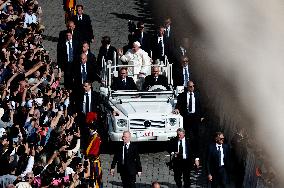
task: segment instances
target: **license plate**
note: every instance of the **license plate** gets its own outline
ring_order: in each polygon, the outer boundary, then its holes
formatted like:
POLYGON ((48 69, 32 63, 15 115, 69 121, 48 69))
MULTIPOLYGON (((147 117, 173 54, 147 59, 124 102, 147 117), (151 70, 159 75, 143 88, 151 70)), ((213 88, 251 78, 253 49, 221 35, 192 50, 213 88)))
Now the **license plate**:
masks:
POLYGON ((152 131, 140 131, 138 132, 137 133, 137 137, 151 137, 155 136, 154 132, 152 131))

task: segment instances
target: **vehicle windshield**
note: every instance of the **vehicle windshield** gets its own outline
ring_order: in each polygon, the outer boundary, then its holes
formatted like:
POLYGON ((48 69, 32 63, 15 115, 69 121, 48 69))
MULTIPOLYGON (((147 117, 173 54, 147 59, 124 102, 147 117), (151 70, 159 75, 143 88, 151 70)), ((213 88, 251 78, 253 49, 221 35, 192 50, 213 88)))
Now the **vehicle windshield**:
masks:
POLYGON ((142 99, 159 98, 168 98, 173 96, 173 91, 140 91, 113 91, 112 93, 112 97, 114 98, 127 99, 133 98, 134 99, 138 98, 142 99))

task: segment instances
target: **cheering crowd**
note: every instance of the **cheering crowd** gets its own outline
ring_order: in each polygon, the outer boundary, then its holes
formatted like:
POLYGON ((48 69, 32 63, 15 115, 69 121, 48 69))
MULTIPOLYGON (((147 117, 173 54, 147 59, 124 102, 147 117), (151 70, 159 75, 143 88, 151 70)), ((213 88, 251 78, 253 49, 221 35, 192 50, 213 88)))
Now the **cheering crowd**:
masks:
MULTIPOLYGON (((141 20, 136 24, 130 20, 128 25, 129 31, 127 46, 117 49, 111 45, 111 37, 102 35, 101 45, 97 57, 90 51, 90 43, 94 42, 94 36, 90 17, 84 13, 84 8, 81 4, 76 6, 76 14, 71 14, 66 17, 66 30, 60 31, 57 47, 57 62, 52 61, 42 43, 42 35, 44 28, 41 22, 41 9, 36 0, 0 0, 1 19, 0 28, 1 61, 0 66, 0 94, 1 98, 0 117, 0 187, 99 187, 103 186, 101 165, 99 153, 105 126, 103 108, 108 110, 114 115, 120 115, 110 105, 106 99, 98 93, 91 90, 93 82, 104 84, 101 75, 103 60, 115 62, 126 65, 133 65, 133 69, 120 68, 120 77, 114 79, 112 89, 140 89, 147 90, 148 86, 163 85, 169 90, 167 79, 160 75, 158 67, 149 68, 149 65, 162 63, 167 57, 173 65, 173 87, 184 86, 186 92, 179 96, 177 106, 173 113, 180 113, 184 118, 184 129, 177 129, 177 138, 170 147, 169 151, 175 159, 172 165, 175 175, 175 180, 178 187, 182 187, 181 176, 184 180, 184 187, 190 187, 189 171, 194 164, 199 167, 198 149, 191 150, 186 139, 188 135, 194 144, 199 142, 198 127, 204 117, 198 93, 194 88, 189 60, 189 47, 187 37, 180 40, 174 38, 175 31, 170 18, 166 18, 153 36, 146 32, 144 24, 141 20), (139 78, 145 78, 146 84, 139 88, 139 78), (134 75, 131 79, 127 74, 134 75)), ((114 169, 117 163, 122 179, 123 187, 135 187, 135 174, 141 175, 142 169, 136 147, 131 142, 131 133, 126 131, 123 138, 124 144, 114 158, 110 174, 114 175, 114 169), (136 168, 127 170, 129 164, 136 168)), ((226 156, 226 145, 221 149, 212 147, 209 154, 209 180, 221 185, 226 184, 226 156), (221 158, 215 168, 216 157, 213 153, 220 151, 221 158), (223 169, 220 176, 219 168, 223 169)), ((219 146, 223 144, 224 136, 221 132, 216 135, 216 141, 219 146)), ((68 10, 69 1, 64 1, 64 10, 68 10)), ((160 186, 158 182, 154 182, 153 187, 160 186)))

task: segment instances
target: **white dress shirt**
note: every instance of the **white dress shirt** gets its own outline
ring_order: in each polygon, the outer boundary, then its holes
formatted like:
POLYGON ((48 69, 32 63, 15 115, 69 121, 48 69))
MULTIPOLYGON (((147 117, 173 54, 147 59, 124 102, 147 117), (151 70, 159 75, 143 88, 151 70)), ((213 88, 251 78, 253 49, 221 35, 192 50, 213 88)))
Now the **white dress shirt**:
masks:
POLYGON ((166 34, 168 38, 170 34, 170 29, 171 31, 170 26, 170 24, 166 29, 166 34))
MULTIPOLYGON (((122 155, 124 161, 124 147, 125 143, 122 147, 122 152, 123 150, 122 155)), ((127 145, 126 146, 127 150, 129 149, 130 142, 125 144, 127 145)))
MULTIPOLYGON (((188 112, 191 113, 195 113, 195 98, 194 93, 193 91, 191 96, 192 98, 192 111, 188 112)), ((190 92, 187 92, 187 108, 189 105, 190 92)))
POLYGON ((216 143, 216 148, 218 152, 220 146, 221 156, 221 166, 224 166, 224 154, 222 145, 220 145, 216 143))
POLYGON ((67 40, 66 43, 67 51, 68 63, 69 61, 69 43, 70 41, 71 48, 72 46, 72 39, 69 41, 67 40))
POLYGON ((91 89, 89 92, 85 92, 84 95, 83 106, 83 113, 86 113, 86 104, 87 106, 86 101, 86 95, 85 94, 88 93, 89 101, 89 105, 88 103, 90 111, 91 109, 91 101, 92 103, 91 99, 92 101, 91 91, 91 89))
POLYGON ((187 65, 183 67, 183 75, 184 81, 184 85, 186 88, 189 80, 190 75, 189 74, 189 69, 188 65, 187 65), (186 78, 185 74, 187 70, 188 77, 186 80, 185 76, 186 78))
MULTIPOLYGON (((185 137, 180 141, 182 141, 183 153, 183 159, 186 159, 187 158, 186 151, 185 141, 185 137)), ((178 139, 178 153, 179 151, 180 139, 179 141, 178 139)))
MULTIPOLYGON (((81 75, 83 75, 84 69, 83 64, 82 62, 81 64, 81 75)), ((84 64, 85 66, 85 71, 87 75, 87 63, 84 64)), ((83 76, 82 77, 82 85, 84 81, 83 79, 83 76)))
POLYGON ((164 56, 164 44, 163 37, 158 37, 158 45, 161 40, 162 44, 162 54, 160 55, 164 56))

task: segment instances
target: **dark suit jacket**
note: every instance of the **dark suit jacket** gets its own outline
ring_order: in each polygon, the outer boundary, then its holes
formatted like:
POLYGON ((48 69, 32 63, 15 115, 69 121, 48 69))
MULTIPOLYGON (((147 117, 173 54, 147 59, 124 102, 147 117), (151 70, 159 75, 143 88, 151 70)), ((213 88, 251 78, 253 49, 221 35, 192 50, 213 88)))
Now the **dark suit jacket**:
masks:
MULTIPOLYGON (((98 92, 92 91, 91 96, 91 107, 90 111, 96 112, 100 112, 102 111, 101 108, 102 106, 111 112, 115 111, 112 108, 109 103, 104 96, 100 95, 98 92)), ((83 104, 85 92, 83 91, 81 91, 79 95, 75 100, 76 113, 77 112, 82 112, 83 110, 83 104)))
MULTIPOLYGON (((115 47, 111 46, 110 46, 108 50, 105 47, 101 46, 99 50, 98 59, 97 58, 98 62, 99 63, 97 63, 99 67, 100 71, 102 67, 102 57, 104 56, 106 63, 109 60, 111 60, 113 63, 114 59, 114 52, 116 52, 117 51, 115 47)), ((118 53, 117 56, 116 58, 119 58, 118 57, 118 53)), ((119 59, 117 59, 115 59, 117 60, 119 59)))
POLYGON ((156 85, 161 85, 167 88, 168 91, 170 89, 168 85, 168 81, 167 77, 163 76, 164 75, 159 75, 157 81, 155 81, 155 79, 153 75, 149 75, 145 77, 145 81, 143 85, 143 89, 146 90, 150 87, 156 85))
POLYGON ((150 51, 151 47, 150 49, 151 43, 151 36, 144 32, 143 33, 143 37, 141 42, 141 32, 137 31, 133 36, 133 42, 137 41, 140 42, 141 46, 141 50, 142 49, 147 52, 150 57, 150 51))
MULTIPOLYGON (((164 61, 164 59, 162 55, 162 48, 158 42, 158 37, 157 35, 153 37, 152 38, 152 42, 151 47, 153 55, 153 60, 159 59, 164 61)), ((165 37, 163 37, 164 49, 164 55, 170 56, 169 55, 169 39, 165 37)))
MULTIPOLYGON (((68 62, 67 48, 66 44, 66 40, 61 40, 63 41, 59 41, 57 45, 57 61, 60 68, 62 68, 63 72, 65 70, 65 66, 68 62)), ((72 40, 73 56, 73 62, 70 63, 73 63, 78 57, 78 45, 79 47, 78 41, 77 41, 73 39, 72 40)))
POLYGON ((78 19, 78 15, 74 15, 72 18, 76 26, 76 28, 80 34, 82 38, 80 39, 83 41, 92 42, 90 41, 94 38, 92 26, 90 16, 86 14, 82 14, 82 20, 79 21, 78 19))
MULTIPOLYGON (((88 80, 92 82, 96 80, 96 81, 100 81, 100 80, 99 76, 95 73, 95 65, 88 61, 87 61, 86 65, 87 79, 85 80, 88 80)), ((81 68, 81 64, 80 62, 76 62, 76 64, 74 66, 74 81, 75 87, 80 86, 81 88, 82 84, 82 77, 81 68)))
MULTIPOLYGON (((187 156, 188 164, 189 162, 191 166, 188 167, 191 168, 194 163, 195 158, 198 157, 198 153, 195 151, 197 151, 195 146, 190 143, 189 139, 186 139, 185 142, 185 152, 187 156)), ((178 152, 179 141, 178 137, 176 137, 172 139, 171 138, 169 146, 168 151, 171 155, 172 152, 178 152)), ((173 157, 172 159, 174 163, 172 164, 175 165, 175 162, 178 162, 180 159, 176 157, 173 157)), ((174 167, 176 166, 172 166, 174 167)))
MULTIPOLYGON (((184 80, 183 71, 184 67, 179 64, 181 63, 175 63, 177 64, 173 64, 173 85, 174 87, 179 86, 183 86, 184 84, 184 80)), ((192 77, 192 75, 190 66, 188 66, 189 76, 189 81, 192 77)))
POLYGON ((133 142, 131 142, 128 149, 128 152, 126 160, 127 161, 125 165, 122 164, 123 158, 123 144, 119 144, 119 147, 117 147, 117 151, 114 155, 113 160, 111 164, 111 169, 114 169, 117 163, 117 169, 118 173, 126 173, 132 175, 138 174, 136 173, 138 172, 142 172, 142 168, 140 160, 140 158, 137 147, 136 146, 133 142))
POLYGON ((96 79, 98 75, 99 76, 100 76, 100 72, 99 65, 97 63, 95 55, 89 51, 87 56, 87 60, 89 64, 92 64, 94 69, 94 73, 95 73, 97 74, 96 79))
MULTIPOLYGON (((183 117, 186 117, 188 114, 188 109, 187 102, 188 104, 187 97, 187 91, 182 93, 177 97, 177 105, 176 103, 175 109, 178 109, 183 117)), ((200 101, 200 94, 198 92, 194 91, 195 103, 195 114, 196 116, 201 118, 203 116, 203 112, 202 107, 200 101)))
MULTIPOLYGON (((208 149, 207 166, 207 172, 208 176, 210 173, 213 177, 213 179, 215 174, 215 177, 217 173, 219 168, 219 158, 217 149, 216 144, 217 143, 213 143, 211 144, 210 144, 208 149)), ((230 150, 229 145, 225 144, 223 144, 222 147, 223 147, 224 161, 224 167, 228 170, 230 166, 230 150)))
POLYGON ((125 87, 122 81, 121 77, 115 77, 113 78, 112 89, 115 90, 137 90, 137 87, 133 79, 134 78, 128 77, 126 77, 126 83, 125 87))

